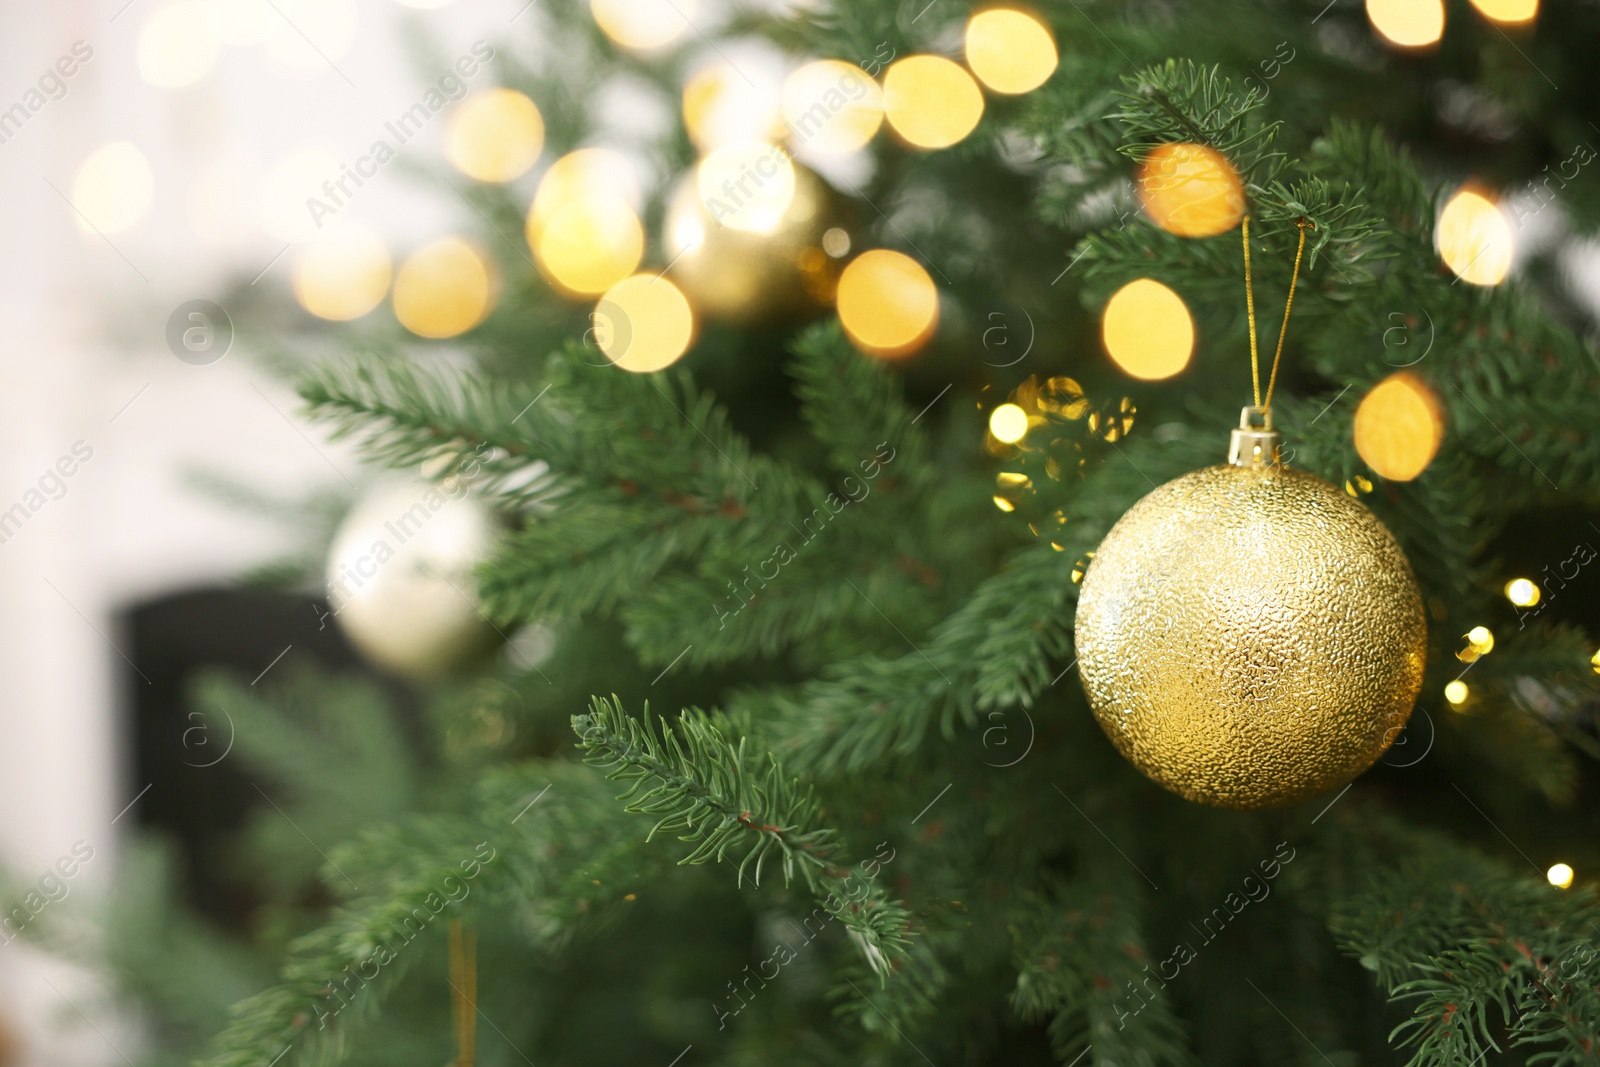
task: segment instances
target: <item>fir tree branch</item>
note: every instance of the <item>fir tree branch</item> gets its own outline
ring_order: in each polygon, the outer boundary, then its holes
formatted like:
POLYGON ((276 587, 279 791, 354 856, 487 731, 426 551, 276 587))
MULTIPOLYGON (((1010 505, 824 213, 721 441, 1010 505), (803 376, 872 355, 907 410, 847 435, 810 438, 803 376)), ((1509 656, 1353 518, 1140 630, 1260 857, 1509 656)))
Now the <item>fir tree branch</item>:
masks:
POLYGON ((1134 1063, 1188 1065, 1196 1062, 1187 1048, 1183 1030, 1159 976, 1151 973, 1153 961, 1145 949, 1138 912, 1146 896, 1139 880, 1124 876, 1125 869, 1111 863, 1096 866, 1071 884, 1052 879, 1040 890, 1026 895, 1012 931, 1017 979, 1010 1000, 1023 1019, 1050 1018, 1049 1034, 1059 1062, 1070 1064, 1092 1047, 1096 1064, 1134 1063))
POLYGON ((1412 1052, 1408 1067, 1437 1067, 1475 1061, 1500 1047, 1495 1037, 1503 1025, 1513 1045, 1535 1050, 1529 1061, 1545 1067, 1568 1067, 1591 1062, 1600 1044, 1600 907, 1591 888, 1558 891, 1526 872, 1515 873, 1433 833, 1411 830, 1369 811, 1358 820, 1348 813, 1333 833, 1335 851, 1326 870, 1340 870, 1331 887, 1331 927, 1341 945, 1375 975, 1396 1002, 1410 1005, 1411 1015, 1391 1035, 1412 1052), (1342 871, 1368 871, 1357 885, 1342 871))
POLYGON ((732 742, 709 716, 695 709, 681 712, 675 729, 645 711, 643 721, 629 717, 615 700, 594 699, 589 713, 572 718, 587 763, 607 768, 607 778, 632 783, 618 799, 629 800, 625 811, 659 816, 645 840, 665 831, 694 846, 679 863, 694 864, 737 859, 737 881, 759 884, 764 865, 770 857, 780 865, 786 885, 796 877, 844 927, 873 972, 884 981, 908 947, 909 916, 875 879, 845 865, 836 831, 815 825, 818 813, 813 793, 786 775, 776 757, 769 755, 762 769, 745 752, 745 741, 732 742))

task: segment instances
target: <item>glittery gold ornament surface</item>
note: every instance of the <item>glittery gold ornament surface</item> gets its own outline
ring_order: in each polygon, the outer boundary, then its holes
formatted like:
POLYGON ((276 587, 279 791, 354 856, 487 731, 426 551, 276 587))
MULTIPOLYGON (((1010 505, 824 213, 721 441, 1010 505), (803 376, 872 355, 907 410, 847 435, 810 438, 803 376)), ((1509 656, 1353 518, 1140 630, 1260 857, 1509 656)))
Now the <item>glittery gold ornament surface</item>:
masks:
POLYGON ((1121 752, 1145 775, 1189 800, 1227 808, 1260 809, 1295 803, 1345 784, 1366 769, 1391 743, 1411 713, 1426 663, 1426 622, 1414 575, 1394 536, 1364 506, 1319 477, 1276 465, 1208 467, 1160 486, 1128 511, 1102 541, 1083 579, 1075 627, 1079 670, 1095 717, 1121 752))

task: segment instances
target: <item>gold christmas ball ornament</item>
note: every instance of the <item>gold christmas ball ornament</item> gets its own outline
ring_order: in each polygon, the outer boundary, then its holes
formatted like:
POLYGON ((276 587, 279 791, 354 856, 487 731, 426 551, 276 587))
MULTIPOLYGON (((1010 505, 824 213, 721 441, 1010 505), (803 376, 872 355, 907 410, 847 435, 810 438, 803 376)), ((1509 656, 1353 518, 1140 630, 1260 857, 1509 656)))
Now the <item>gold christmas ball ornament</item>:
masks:
POLYGON ((753 229, 727 224, 741 218, 729 210, 746 210, 751 204, 736 188, 732 196, 720 193, 720 181, 706 186, 704 172, 688 176, 673 194, 665 219, 663 241, 671 266, 667 274, 688 298, 695 311, 709 318, 746 323, 767 320, 812 309, 831 300, 843 257, 849 249, 848 236, 838 228, 839 198, 823 180, 804 166, 785 160, 793 179, 793 191, 782 208, 766 218, 753 215, 763 226, 753 229))
POLYGON ((1406 723, 1422 683, 1426 654, 1426 619, 1415 576, 1394 536, 1366 507, 1328 482, 1278 462, 1279 437, 1258 408, 1246 408, 1226 464, 1202 469, 1158 487, 1127 512, 1103 539, 1083 577, 1075 625, 1079 672, 1096 719, 1121 753, 1147 777, 1193 802, 1235 809, 1265 809, 1304 801, 1353 780, 1381 755, 1406 723))
POLYGON ((498 635, 479 609, 473 568, 488 556, 499 531, 498 517, 480 500, 468 494, 467 478, 457 474, 435 484, 416 479, 381 487, 357 504, 340 526, 330 551, 325 577, 331 613, 350 642, 374 665, 410 679, 425 679, 448 673, 480 658, 498 643, 498 635))

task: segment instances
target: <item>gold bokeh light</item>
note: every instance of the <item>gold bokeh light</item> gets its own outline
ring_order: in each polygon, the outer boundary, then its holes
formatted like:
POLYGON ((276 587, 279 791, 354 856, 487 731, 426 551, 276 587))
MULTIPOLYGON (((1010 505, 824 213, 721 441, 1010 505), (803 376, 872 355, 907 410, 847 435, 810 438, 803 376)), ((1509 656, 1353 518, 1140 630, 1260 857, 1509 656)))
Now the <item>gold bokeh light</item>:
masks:
POLYGON ((1494 202, 1472 188, 1463 188, 1452 197, 1441 212, 1436 229, 1436 243, 1441 257, 1449 268, 1463 280, 1476 285, 1491 286, 1500 283, 1509 271, 1514 255, 1514 239, 1511 227, 1505 215, 1494 202))
POLYGON ((1443 408, 1433 390, 1416 375, 1403 371, 1391 375, 1373 387, 1362 400, 1355 414, 1352 430, 1355 446, 1363 461, 1380 476, 1391 481, 1409 481, 1422 474, 1437 453, 1444 431, 1443 408))
MULTIPOLYGON (((553 213, 535 236, 530 232, 530 241, 541 264, 557 283, 573 294, 594 295, 602 293, 635 270, 644 254, 644 235, 639 220, 627 203, 608 193, 576 198, 553 213)), ((530 216, 530 231, 535 227, 530 216)))
POLYGON ((573 201, 589 196, 604 194, 620 199, 634 212, 638 209, 642 199, 641 187, 633 167, 625 156, 613 149, 598 147, 577 149, 557 159, 540 179, 528 216, 529 241, 531 245, 550 217, 573 201))
POLYGON ((1015 403, 1004 403, 995 408, 989 419, 989 431, 998 441, 1008 444, 1015 444, 1025 437, 1029 427, 1029 419, 1027 413, 1015 403))
POLYGON ((739 141, 719 148, 704 158, 697 168, 697 187, 703 204, 713 220, 732 229, 769 234, 777 228, 794 197, 796 184, 795 170, 785 150, 773 144, 757 141, 739 141))
POLYGON ((1480 625, 1472 628, 1465 636, 1471 646, 1480 656, 1485 655, 1492 651, 1495 643, 1492 632, 1486 627, 1480 625))
POLYGON ((602 351, 617 366, 636 374, 664 369, 681 357, 693 341, 694 319, 688 301, 677 287, 661 275, 646 272, 631 276, 610 287, 597 304, 593 315, 594 335, 602 351))
POLYGON ((553 162, 539 182, 526 222, 526 238, 543 269, 568 295, 596 296, 635 271, 643 255, 644 234, 636 212, 642 192, 634 169, 626 157, 611 148, 591 147, 573 151, 553 162))
POLYGON ((141 78, 150 85, 165 88, 177 88, 191 85, 206 76, 215 65, 220 53, 220 20, 214 6, 202 0, 178 0, 152 9, 146 16, 141 27, 137 44, 137 64, 141 78))
POLYGON ((1163 145, 1150 152, 1141 166, 1138 182, 1139 195, 1145 211, 1156 225, 1176 235, 1186 237, 1207 237, 1223 233, 1240 224, 1245 206, 1243 186, 1238 173, 1222 154, 1209 146, 1181 142, 1163 145))
POLYGON ((1536 17, 1539 5, 1538 0, 1471 0, 1474 7, 1491 20, 1505 24, 1520 24, 1529 22, 1536 17))
POLYGON ((965 57, 973 73, 989 90, 1004 94, 1020 94, 1039 88, 1057 68, 1059 58, 1054 38, 1047 26, 1031 15, 1015 9, 995 8, 975 14, 968 22, 965 37, 965 57))
POLYGON ((1517 578, 1508 582, 1504 588, 1505 597, 1515 606, 1523 608, 1535 606, 1540 602, 1541 592, 1536 584, 1526 578, 1517 578))
POLYGON ((346 321, 365 315, 380 303, 387 294, 392 274, 391 257, 382 239, 368 227, 354 222, 336 224, 305 249, 296 260, 291 277, 292 289, 297 300, 306 311, 324 319, 346 321))
POLYGON ((1366 11, 1373 28, 1392 44, 1408 48, 1423 48, 1437 43, 1443 35, 1445 20, 1444 0, 1366 0, 1366 11))
POLYGON ((1571 887, 1575 877, 1575 872, 1569 864, 1557 862, 1548 869, 1546 876, 1550 885, 1563 890, 1571 887))
POLYGON ((524 94, 507 88, 494 88, 471 95, 452 111, 445 136, 445 153, 450 162, 465 175, 481 182, 501 183, 513 180, 530 169, 542 151, 545 133, 542 117, 533 101, 524 94))
POLYGON ((433 242, 412 253, 401 266, 394 280, 393 303, 396 316, 406 328, 421 336, 435 339, 456 336, 481 322, 491 308, 493 281, 487 261, 476 249, 460 238, 448 237, 433 242))
POLYGON ((150 209, 154 190, 153 172, 144 154, 129 141, 119 140, 107 144, 89 154, 80 165, 75 175, 72 202, 77 212, 77 224, 80 231, 113 234, 125 231, 137 224, 150 209))
POLYGON ((696 10, 695 0, 590 0, 591 13, 600 29, 616 44, 634 51, 653 51, 674 43, 690 29, 696 10))
POLYGON ((883 92, 876 82, 856 65, 837 60, 821 60, 800 66, 787 77, 782 88, 782 112, 794 145, 825 153, 847 153, 861 148, 869 142, 882 124, 884 116, 883 92))
POLYGON ((1117 291, 1105 305, 1102 322, 1102 338, 1108 354, 1121 369, 1133 377, 1146 380, 1159 380, 1175 375, 1187 365, 1193 350, 1195 336, 1192 318, 1182 299, 1172 289, 1147 277, 1130 282, 1117 291))
POLYGON ((928 272, 915 260, 895 251, 878 249, 864 252, 845 267, 839 279, 836 306, 845 331, 859 347, 873 355, 894 359, 912 354, 932 336, 938 322, 938 292, 928 272))
POLYGON ((916 55, 901 59, 891 65, 884 74, 883 95, 885 113, 891 127, 910 145, 926 149, 940 149, 958 143, 974 130, 983 114, 984 104, 982 94, 972 76, 961 66, 946 58, 932 55, 916 55))
POLYGON ((1446 684, 1444 692, 1445 699, 1453 706, 1459 706, 1465 703, 1470 694, 1468 685, 1457 678, 1446 684))

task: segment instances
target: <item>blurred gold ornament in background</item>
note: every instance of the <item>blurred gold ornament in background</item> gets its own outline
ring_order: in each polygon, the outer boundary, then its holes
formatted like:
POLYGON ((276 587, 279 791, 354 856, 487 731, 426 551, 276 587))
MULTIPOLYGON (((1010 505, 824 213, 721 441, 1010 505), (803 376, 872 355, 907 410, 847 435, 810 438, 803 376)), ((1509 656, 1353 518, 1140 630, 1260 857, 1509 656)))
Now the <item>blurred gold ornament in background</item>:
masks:
POLYGON ((646 272, 632 276, 611 287, 598 302, 593 315, 595 340, 608 359, 624 370, 641 373, 664 369, 683 355, 693 341, 694 324, 692 311, 682 292, 670 281, 658 274, 646 272))
POLYGON ((362 655, 379 667, 409 678, 426 679, 467 666, 494 647, 498 635, 479 610, 474 568, 488 557, 499 534, 499 520, 479 498, 468 495, 468 479, 464 473, 434 485, 417 479, 380 486, 360 501, 340 525, 331 547, 326 573, 330 609, 341 630, 362 655))
POLYGON ((1239 225, 1244 213, 1245 201, 1242 181, 1230 162, 1219 152, 1209 146, 1186 143, 1171 143, 1153 149, 1142 163, 1138 179, 1138 191, 1144 210, 1155 224, 1175 235, 1186 237, 1210 237, 1226 232, 1239 225))
POLYGON ((1201 469, 1161 486, 1132 507, 1103 539, 1083 578, 1074 630, 1079 672, 1097 720, 1121 753, 1148 777, 1189 800, 1221 807, 1255 809, 1296 803, 1343 785, 1363 771, 1390 745, 1407 720, 1423 680, 1427 625, 1412 568, 1389 531, 1364 507, 1317 476, 1278 465, 1220 466, 1201 469))
POLYGON ((1437 248, 1446 265, 1461 279, 1475 285, 1490 286, 1500 283, 1508 273, 1514 257, 1515 241, 1509 221, 1495 203, 1470 186, 1457 192, 1445 205, 1437 221, 1435 236, 1437 248))
POLYGON ((869 354, 885 358, 901 358, 914 353, 934 334, 938 320, 938 291, 926 270, 914 260, 898 252, 880 249, 863 252, 845 268, 838 282, 837 305, 840 321, 852 341, 869 354))
POLYGON ((1445 9, 1443 0, 1366 0, 1366 11, 1371 23, 1378 33, 1393 44, 1410 48, 1426 47, 1439 41, 1443 34, 1445 22, 1445 9))
POLYGON ((836 225, 839 203, 831 189, 806 167, 791 163, 794 184, 791 198, 771 232, 754 232, 721 225, 708 211, 701 197, 696 173, 686 176, 670 199, 664 223, 663 242, 670 275, 700 315, 746 323, 831 302, 838 272, 836 261, 850 249, 848 232, 836 225))
POLYGON ((451 113, 445 136, 445 153, 448 160, 465 175, 481 182, 504 183, 519 177, 531 168, 542 151, 545 131, 542 118, 534 102, 522 93, 507 88, 494 88, 468 96, 451 113))
POLYGON ((1146 278, 1127 283, 1110 298, 1102 314, 1102 337, 1107 353, 1118 366, 1132 377, 1147 380, 1159 380, 1176 374, 1188 364, 1194 345, 1194 325, 1186 305, 1174 291, 1156 280, 1146 278))
POLYGON ((696 0, 590 0, 591 13, 600 29, 615 43, 632 51, 645 52, 658 50, 675 42, 690 29, 697 9, 696 0))
POLYGON ((702 202, 714 222, 734 229, 766 234, 772 232, 784 222, 796 188, 796 171, 786 150, 768 142, 756 141, 738 141, 720 147, 702 159, 696 169, 696 182, 702 202))
POLYGON ((495 284, 487 258, 465 240, 449 236, 424 246, 405 259, 395 278, 393 303, 396 316, 407 329, 423 337, 438 339, 452 337, 469 330, 483 320, 491 309, 495 284))
POLYGON ((913 55, 890 64, 884 76, 883 95, 885 113, 890 126, 911 146, 926 149, 940 149, 956 144, 976 128, 984 109, 982 94, 972 76, 958 64, 941 56, 913 55))
POLYGON ((334 224, 298 255, 291 276, 292 289, 298 302, 309 313, 328 320, 347 321, 363 316, 381 303, 388 292, 392 274, 391 257, 382 239, 370 228, 356 222, 340 222, 334 224))
POLYGON ((1010 8, 993 8, 973 15, 967 25, 965 36, 965 56, 970 69, 986 87, 995 92, 1005 94, 1021 94, 1037 88, 1049 78, 1059 64, 1055 40, 1048 27, 1032 15, 1010 8))
POLYGON ((882 124, 884 116, 883 93, 877 83, 856 65, 837 60, 820 60, 800 66, 785 79, 782 91, 782 111, 793 145, 825 153, 845 153, 860 149, 868 143, 882 124))
POLYGON ((1379 476, 1392 481, 1409 481, 1421 475, 1438 451, 1444 432, 1443 408, 1433 390, 1416 375, 1402 371, 1391 375, 1373 387, 1361 401, 1353 420, 1352 433, 1358 454, 1379 476))

